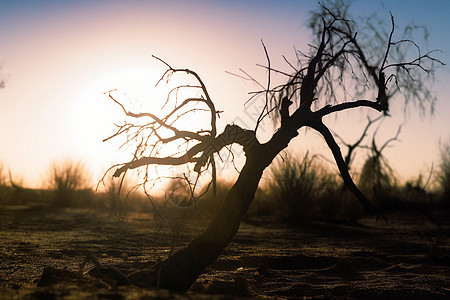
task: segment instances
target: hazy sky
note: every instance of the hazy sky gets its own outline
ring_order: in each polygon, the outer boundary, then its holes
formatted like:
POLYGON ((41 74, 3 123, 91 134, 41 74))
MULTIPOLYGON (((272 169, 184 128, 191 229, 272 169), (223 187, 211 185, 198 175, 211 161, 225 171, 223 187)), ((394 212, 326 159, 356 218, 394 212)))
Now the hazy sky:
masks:
MULTIPOLYGON (((247 93, 258 88, 224 71, 237 72, 242 68, 264 82, 264 71, 255 65, 266 63, 261 43, 262 38, 275 64, 283 65, 282 53, 292 59, 294 47, 305 50, 310 36, 304 25, 309 11, 317 7, 316 0, 280 1, 43 1, 16 1, 0 1, 0 78, 6 78, 6 85, 0 92, 0 161, 29 186, 39 186, 51 162, 67 158, 83 160, 92 170, 94 180, 110 165, 128 159, 130 155, 117 153, 117 143, 101 143, 113 129, 113 123, 121 121, 121 114, 103 93, 109 89, 117 88, 127 93, 131 99, 148 101, 157 112, 159 106, 153 103, 155 96, 150 90, 164 70, 163 66, 150 55, 157 55, 175 67, 194 69, 202 76, 218 108, 225 111, 220 123, 234 122, 253 127, 252 121, 244 109, 244 102, 249 98, 247 93)), ((414 113, 407 119, 399 142, 387 150, 386 154, 399 175, 407 179, 427 170, 438 161, 438 143, 449 138, 450 92, 450 72, 447 66, 437 70, 435 87, 438 97, 437 113, 431 118, 421 118, 414 113)), ((355 0, 353 14, 359 16, 381 9, 385 13, 391 9, 398 26, 412 22, 428 25, 431 35, 425 49, 440 49, 444 52, 435 55, 443 61, 450 64, 450 40, 448 36, 450 8, 450 1, 389 1, 383 7, 380 1, 367 1, 355 0)), ((295 141, 291 149, 319 151, 324 149, 323 141, 312 136, 310 142, 295 141)), ((403 114, 394 111, 385 135, 394 135, 398 125, 405 123, 403 114)), ((363 116, 357 113, 346 119, 352 120, 351 128, 360 127, 363 116)), ((341 125, 331 128, 350 139, 357 133, 339 131, 341 125)))

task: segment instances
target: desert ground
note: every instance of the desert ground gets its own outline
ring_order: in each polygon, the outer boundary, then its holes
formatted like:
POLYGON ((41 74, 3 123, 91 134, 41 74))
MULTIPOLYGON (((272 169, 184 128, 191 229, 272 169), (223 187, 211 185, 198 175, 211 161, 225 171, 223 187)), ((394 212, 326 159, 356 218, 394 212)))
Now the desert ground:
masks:
POLYGON ((421 214, 407 213, 387 215, 389 222, 377 221, 373 218, 362 219, 359 225, 314 222, 294 227, 269 222, 243 223, 237 235, 218 260, 206 270, 186 294, 179 294, 163 290, 149 290, 130 285, 120 285, 118 281, 99 272, 94 263, 85 257, 92 255, 104 266, 112 267, 126 275, 134 270, 150 266, 184 245, 202 228, 201 224, 194 222, 185 226, 176 234, 169 224, 159 231, 149 212, 130 212, 125 220, 118 219, 115 215, 90 208, 49 208, 41 205, 30 204, 26 205, 5 205, 0 208, 0 240, 0 299, 236 299, 243 298, 266 299, 450 299, 450 255, 449 222, 441 216, 441 230, 421 214), (44 270, 51 273, 50 279, 43 276, 44 270))

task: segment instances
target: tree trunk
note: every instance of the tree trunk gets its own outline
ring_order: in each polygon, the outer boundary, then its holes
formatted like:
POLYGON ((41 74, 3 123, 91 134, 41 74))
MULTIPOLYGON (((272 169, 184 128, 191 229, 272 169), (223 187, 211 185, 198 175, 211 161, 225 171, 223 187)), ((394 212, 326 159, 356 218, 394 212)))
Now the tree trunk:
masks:
POLYGON ((205 268, 215 261, 235 235, 240 225, 241 221, 253 199, 264 170, 268 166, 279 151, 275 151, 272 147, 271 151, 265 151, 269 145, 262 145, 258 144, 253 148, 258 148, 246 152, 247 160, 237 180, 228 193, 220 209, 206 230, 198 236, 192 240, 188 246, 178 251, 159 264, 155 269, 146 271, 139 271, 130 275, 130 282, 142 286, 148 287, 153 286, 182 292, 187 290, 195 281, 205 268))

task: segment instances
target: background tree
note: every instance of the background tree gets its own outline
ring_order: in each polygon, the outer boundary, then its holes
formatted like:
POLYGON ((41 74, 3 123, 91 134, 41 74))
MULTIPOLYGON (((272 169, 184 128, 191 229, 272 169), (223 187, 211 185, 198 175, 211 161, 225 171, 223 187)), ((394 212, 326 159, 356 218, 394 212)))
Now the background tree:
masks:
POLYGON ((385 141, 381 147, 378 147, 376 143, 376 136, 377 130, 373 135, 371 147, 369 149, 370 153, 363 165, 359 179, 359 184, 361 188, 375 200, 379 203, 384 202, 392 202, 394 195, 393 190, 396 184, 395 176, 393 171, 383 154, 383 150, 387 148, 389 144, 395 141, 398 141, 398 137, 401 131, 401 126, 400 126, 395 136, 385 141))
POLYGON ((350 14, 351 1, 343 0, 324 0, 320 10, 310 12, 311 16, 307 23, 312 32, 316 44, 322 39, 322 21, 333 18, 353 21, 349 22, 338 22, 333 25, 336 34, 335 38, 352 39, 358 27, 357 42, 347 44, 346 49, 349 55, 340 56, 341 60, 350 59, 346 62, 336 62, 334 68, 329 68, 325 71, 324 78, 318 90, 336 103, 342 97, 358 98, 375 96, 383 107, 384 113, 388 114, 390 99, 394 97, 396 102, 402 104, 405 111, 409 108, 418 108, 421 113, 433 112, 436 100, 436 96, 431 89, 433 80, 433 71, 436 65, 443 63, 431 56, 435 50, 423 53, 414 40, 427 41, 429 33, 426 27, 413 24, 406 25, 401 33, 396 33, 397 37, 394 41, 393 36, 394 32, 393 28, 394 20, 392 14, 390 23, 382 16, 377 13, 361 16, 358 20, 350 14), (349 62, 353 67, 349 68, 349 62), (391 85, 388 89, 387 84, 391 85))
MULTIPOLYGON (((168 68, 159 81, 169 81, 173 76, 187 75, 195 81, 172 88, 164 105, 166 112, 161 116, 148 112, 133 112, 117 99, 113 90, 108 95, 125 113, 126 119, 113 136, 126 136, 126 144, 134 146, 133 157, 130 161, 117 166, 113 176, 119 177, 132 169, 144 167, 144 181, 142 185, 146 193, 151 184, 148 175, 149 167, 153 165, 185 166, 186 171, 181 177, 189 184, 191 192, 188 201, 193 203, 200 196, 197 192, 201 176, 209 176, 209 186, 213 188, 216 177, 216 164, 221 150, 234 144, 240 144, 245 154, 245 162, 236 181, 229 191, 222 206, 205 231, 193 239, 188 246, 176 252, 150 270, 141 270, 129 275, 130 282, 142 286, 154 286, 182 291, 187 290, 205 268, 217 258, 236 233, 242 219, 253 199, 263 172, 298 133, 301 128, 309 127, 321 134, 332 153, 341 175, 349 190, 356 196, 363 207, 370 213, 380 214, 385 210, 371 203, 354 183, 335 138, 324 122, 325 117, 346 110, 359 108, 387 114, 396 89, 407 94, 412 91, 403 91, 404 87, 410 87, 417 94, 416 98, 405 97, 406 102, 416 100, 419 105, 431 105, 430 99, 409 82, 422 81, 421 72, 428 73, 433 69, 433 63, 438 62, 430 53, 422 54, 416 44, 406 39, 394 40, 394 20, 391 16, 391 28, 387 35, 379 33, 383 48, 373 48, 365 44, 371 31, 364 27, 359 32, 357 26, 341 8, 340 1, 329 8, 321 6, 313 16, 316 21, 312 26, 316 37, 308 53, 298 53, 298 68, 291 64, 292 73, 281 72, 273 68, 266 48, 268 77, 266 88, 254 94, 264 96, 265 104, 253 129, 244 129, 237 125, 228 125, 219 133, 217 126, 218 111, 204 83, 198 74, 192 70, 175 68, 158 58, 168 68), (260 123, 268 116, 276 116, 278 129, 267 142, 261 143, 256 136, 260 123), (198 128, 181 129, 183 119, 190 115, 201 112, 209 114, 209 124, 197 124, 198 128), (271 75, 275 72, 286 75, 286 83, 273 87, 271 83, 271 75), (180 100, 177 96, 180 90, 195 90, 197 95, 180 100), (350 83, 356 85, 355 92, 350 98, 349 93, 339 94, 338 90, 348 91, 350 83), (410 45, 416 51, 411 59, 410 45)), ((377 32, 378 28, 374 27, 372 32, 377 32)))
POLYGON ((336 139, 340 140, 340 143, 344 145, 347 149, 347 151, 344 157, 344 161, 346 165, 349 170, 351 169, 351 165, 354 160, 355 155, 355 151, 359 148, 366 148, 366 150, 369 146, 363 143, 364 140, 368 134, 368 132, 372 125, 376 124, 377 122, 381 120, 383 116, 379 116, 378 118, 372 119, 368 116, 366 125, 362 131, 360 136, 352 143, 348 143, 341 137, 336 133, 333 133, 336 138, 336 139))

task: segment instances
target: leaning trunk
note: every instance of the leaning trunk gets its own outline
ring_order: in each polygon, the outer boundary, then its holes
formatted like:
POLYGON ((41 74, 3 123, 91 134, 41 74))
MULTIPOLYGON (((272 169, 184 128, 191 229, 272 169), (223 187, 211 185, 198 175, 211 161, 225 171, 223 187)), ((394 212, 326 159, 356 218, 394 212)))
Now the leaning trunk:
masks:
POLYGON ((145 271, 138 271, 130 275, 130 282, 145 287, 156 287, 178 291, 186 291, 195 281, 205 268, 215 261, 235 235, 243 218, 254 198, 259 183, 265 168, 269 166, 278 153, 287 147, 290 140, 298 135, 296 129, 292 130, 285 128, 275 133, 269 142, 261 145, 255 138, 253 143, 244 148, 246 155, 246 162, 237 180, 228 193, 221 207, 210 224, 204 232, 191 241, 188 246, 180 250, 157 265, 155 269, 145 271))
POLYGON ((220 209, 206 230, 190 242, 188 246, 180 250, 159 264, 156 269, 149 271, 138 271, 130 276, 130 281, 138 285, 145 286, 156 286, 161 288, 179 291, 186 291, 195 281, 205 268, 215 261, 235 235, 240 225, 241 221, 253 199, 264 170, 270 163, 274 157, 267 159, 261 159, 261 155, 251 151, 251 154, 247 153, 247 160, 237 180, 228 193, 220 209))

